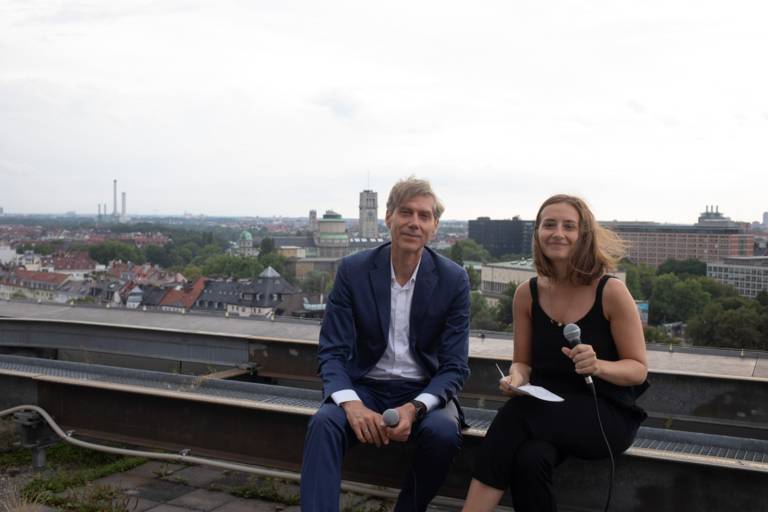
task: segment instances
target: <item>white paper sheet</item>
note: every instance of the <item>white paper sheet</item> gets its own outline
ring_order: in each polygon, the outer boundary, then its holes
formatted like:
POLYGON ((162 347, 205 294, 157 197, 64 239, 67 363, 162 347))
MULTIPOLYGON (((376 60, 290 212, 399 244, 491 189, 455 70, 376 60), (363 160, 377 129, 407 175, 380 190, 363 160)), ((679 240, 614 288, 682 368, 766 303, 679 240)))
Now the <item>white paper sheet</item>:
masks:
POLYGON ((518 387, 514 387, 510 386, 510 389, 514 390, 523 394, 537 398, 541 400, 552 402, 561 402, 565 400, 558 395, 555 394, 543 387, 528 384, 518 387))

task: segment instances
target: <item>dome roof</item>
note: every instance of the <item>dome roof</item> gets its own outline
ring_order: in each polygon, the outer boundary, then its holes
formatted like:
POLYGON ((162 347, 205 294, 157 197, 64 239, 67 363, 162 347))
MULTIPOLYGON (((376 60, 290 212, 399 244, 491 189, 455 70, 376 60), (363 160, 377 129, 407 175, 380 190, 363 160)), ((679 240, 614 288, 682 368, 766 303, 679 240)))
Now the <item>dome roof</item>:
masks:
POLYGON ((247 231, 242 231, 242 233, 240 235, 240 240, 244 240, 251 241, 253 240, 251 233, 247 231))

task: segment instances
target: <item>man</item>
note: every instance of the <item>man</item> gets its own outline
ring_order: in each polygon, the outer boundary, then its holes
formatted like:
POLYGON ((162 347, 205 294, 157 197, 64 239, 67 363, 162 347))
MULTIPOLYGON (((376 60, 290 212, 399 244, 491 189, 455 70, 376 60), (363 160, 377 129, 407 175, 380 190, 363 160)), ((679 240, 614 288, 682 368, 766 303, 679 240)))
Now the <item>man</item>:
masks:
POLYGON ((446 476, 454 455, 461 445, 461 419, 456 397, 468 375, 469 283, 465 270, 425 246, 436 233, 443 208, 427 181, 409 178, 397 183, 390 192, 385 219, 391 234, 391 243, 347 257, 340 264, 332 292, 329 296, 319 342, 319 371, 323 380, 324 403, 310 422, 305 442, 301 484, 301 507, 303 512, 339 510, 342 459, 347 448, 357 442, 383 446, 392 441, 413 441, 416 447, 411 470, 406 474, 395 511, 423 511, 437 492, 446 476), (400 420, 395 427, 385 427, 381 413, 388 408, 398 409, 400 420))

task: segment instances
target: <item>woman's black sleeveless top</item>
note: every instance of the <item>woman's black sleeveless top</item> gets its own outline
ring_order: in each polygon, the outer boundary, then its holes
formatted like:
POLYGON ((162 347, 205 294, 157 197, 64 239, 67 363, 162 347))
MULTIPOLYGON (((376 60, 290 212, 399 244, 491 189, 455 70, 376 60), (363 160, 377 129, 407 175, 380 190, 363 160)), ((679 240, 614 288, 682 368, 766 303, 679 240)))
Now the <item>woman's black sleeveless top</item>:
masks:
MULTIPOLYGON (((561 352, 562 346, 569 346, 563 334, 564 326, 552 320, 540 307, 536 277, 530 279, 530 287, 532 298, 532 371, 530 380, 532 384, 543 386, 557 394, 590 394, 583 376, 576 373, 572 361, 561 352)), ((597 356, 601 360, 617 361, 619 357, 610 328, 610 324, 603 314, 603 291, 607 282, 612 276, 605 275, 600 280, 597 287, 595 301, 588 313, 575 323, 581 328, 581 342, 591 344, 597 356)), ((617 405, 631 409, 645 416, 645 414, 635 403, 635 398, 645 390, 647 383, 636 387, 615 385, 597 377, 593 377, 597 394, 617 405)))

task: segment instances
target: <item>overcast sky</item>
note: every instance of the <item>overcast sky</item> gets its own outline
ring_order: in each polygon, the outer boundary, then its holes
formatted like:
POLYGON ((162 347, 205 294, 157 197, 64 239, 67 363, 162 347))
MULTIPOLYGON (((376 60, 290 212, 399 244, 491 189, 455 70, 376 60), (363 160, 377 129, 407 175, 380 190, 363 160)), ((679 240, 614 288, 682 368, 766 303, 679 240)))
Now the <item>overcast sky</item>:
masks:
POLYGON ((557 1, 235 1, 62 1, 0 0, 0 205, 8 212, 96 212, 98 203, 112 204, 112 178, 128 196, 128 213, 304 216, 311 208, 356 217, 360 190, 378 190, 381 211, 393 181, 410 174, 429 178, 447 206, 446 219, 533 217, 541 201, 561 191, 585 196, 599 219, 648 220, 691 223, 710 203, 735 220, 757 221, 768 208, 768 7, 764 1, 655 0, 557 1))

